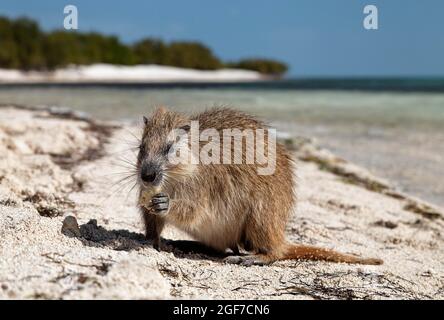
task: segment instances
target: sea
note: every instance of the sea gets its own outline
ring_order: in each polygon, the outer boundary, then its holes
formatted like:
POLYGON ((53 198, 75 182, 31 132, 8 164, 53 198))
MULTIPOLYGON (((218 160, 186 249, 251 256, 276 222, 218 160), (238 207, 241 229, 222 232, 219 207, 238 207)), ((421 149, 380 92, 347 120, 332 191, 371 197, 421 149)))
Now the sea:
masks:
POLYGON ((226 106, 240 109, 261 117, 282 134, 312 137, 323 147, 328 148, 341 157, 365 167, 375 174, 389 180, 400 190, 444 207, 444 78, 326 78, 322 79, 297 79, 244 83, 139 83, 135 84, 103 83, 0 85, 0 104, 10 103, 37 106, 51 106, 66 107, 85 112, 101 120, 138 121, 160 104, 175 110, 193 113, 215 106, 226 106))

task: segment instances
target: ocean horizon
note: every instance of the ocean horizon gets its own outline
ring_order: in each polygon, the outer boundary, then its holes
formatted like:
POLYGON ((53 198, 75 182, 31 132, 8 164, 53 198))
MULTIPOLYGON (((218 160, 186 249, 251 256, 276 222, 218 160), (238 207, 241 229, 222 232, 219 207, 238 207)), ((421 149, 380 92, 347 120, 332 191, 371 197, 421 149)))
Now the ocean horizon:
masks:
POLYGON ((402 77, 396 76, 366 76, 329 77, 294 77, 278 79, 247 81, 201 81, 197 80, 193 81, 151 81, 147 82, 141 81, 124 81, 120 82, 110 81, 94 81, 60 82, 0 83, 0 88, 23 87, 100 87, 123 88, 161 88, 169 89, 173 88, 194 89, 198 88, 203 89, 232 89, 255 90, 328 90, 373 91, 414 92, 444 92, 444 76, 419 77, 415 76, 402 77))

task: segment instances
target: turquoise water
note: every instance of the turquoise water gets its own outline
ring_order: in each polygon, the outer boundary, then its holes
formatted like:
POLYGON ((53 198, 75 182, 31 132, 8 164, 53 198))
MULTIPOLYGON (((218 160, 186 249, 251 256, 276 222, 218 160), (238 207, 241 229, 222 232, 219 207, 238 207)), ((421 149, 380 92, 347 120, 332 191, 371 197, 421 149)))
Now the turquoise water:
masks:
POLYGON ((306 90, 293 90, 278 88, 242 88, 234 87, 182 88, 176 87, 158 88, 138 86, 110 87, 90 87, 86 86, 64 87, 32 87, 0 87, 0 103, 14 103, 30 105, 63 106, 87 112, 98 118, 109 120, 133 120, 147 114, 157 105, 166 105, 176 110, 194 112, 216 105, 223 105, 238 108, 263 117, 279 130, 292 134, 316 137, 320 144, 331 149, 341 156, 366 167, 375 173, 391 180, 403 190, 444 206, 444 92, 382 91, 306 90))

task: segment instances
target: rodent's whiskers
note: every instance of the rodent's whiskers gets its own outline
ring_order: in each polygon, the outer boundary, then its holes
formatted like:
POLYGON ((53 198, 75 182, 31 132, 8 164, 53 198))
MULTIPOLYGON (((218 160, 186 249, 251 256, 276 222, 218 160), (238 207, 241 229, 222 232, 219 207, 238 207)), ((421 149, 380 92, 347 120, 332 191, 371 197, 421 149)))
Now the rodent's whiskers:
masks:
POLYGON ((133 168, 135 168, 138 166, 132 161, 130 161, 132 160, 124 157, 125 156, 121 156, 117 158, 117 160, 126 164, 133 168))
MULTIPOLYGON (((108 138, 110 141, 115 143, 118 145, 123 145, 123 147, 129 147, 126 149, 135 149, 139 147, 141 142, 140 140, 136 141, 131 141, 121 138, 109 137, 111 138, 108 138)), ((112 153, 113 152, 109 153, 112 154, 112 153)), ((124 151, 126 150, 121 150, 124 151)))
MULTIPOLYGON (((137 135, 129 130, 130 129, 124 128, 124 130, 127 134, 128 132, 140 145, 140 142, 143 140, 140 137, 136 136, 137 135)), ((140 136, 142 136, 141 133, 140 136)))
POLYGON ((113 152, 107 152, 106 155, 111 156, 119 155, 120 154, 124 154, 128 152, 132 152, 134 156, 135 155, 135 151, 140 148, 138 147, 140 146, 135 146, 131 147, 117 151, 113 152))
POLYGON ((127 137, 129 136, 119 137, 111 137, 107 139, 111 140, 115 141, 117 145, 122 145, 122 144, 127 146, 127 148, 120 150, 119 150, 112 152, 107 152, 107 155, 111 155, 112 156, 120 154, 124 154, 128 152, 129 151, 133 153, 135 156, 135 151, 137 151, 142 141, 141 138, 138 137, 132 132, 127 129, 123 130, 131 136, 127 137))
POLYGON ((128 192, 126 197, 125 200, 126 201, 127 201, 129 196, 136 186, 138 185, 137 180, 136 180, 128 192))
POLYGON ((124 192, 127 188, 131 187, 125 200, 127 200, 130 193, 133 190, 137 184, 137 176, 136 172, 126 176, 113 183, 110 187, 111 193, 107 196, 104 199, 101 204, 102 204, 109 199, 117 194, 124 192))
POLYGON ((107 174, 99 176, 100 177, 109 177, 123 175, 134 175, 135 177, 136 173, 132 171, 123 171, 121 172, 114 172, 107 174))
POLYGON ((174 182, 178 184, 180 184, 184 181, 181 178, 185 175, 179 174, 177 173, 179 172, 168 170, 170 171, 164 171, 164 181, 170 186, 172 186, 172 182, 174 182), (173 181, 170 181, 171 180, 173 181))
POLYGON ((128 180, 135 179, 136 175, 135 173, 133 174, 127 175, 122 178, 121 178, 114 183, 111 187, 113 187, 119 185, 119 184, 128 180))

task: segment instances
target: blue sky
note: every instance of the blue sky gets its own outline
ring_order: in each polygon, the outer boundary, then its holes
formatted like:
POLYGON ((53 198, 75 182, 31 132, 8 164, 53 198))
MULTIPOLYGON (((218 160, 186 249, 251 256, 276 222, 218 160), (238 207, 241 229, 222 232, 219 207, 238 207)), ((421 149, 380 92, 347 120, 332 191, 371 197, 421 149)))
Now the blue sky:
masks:
POLYGON ((275 58, 287 62, 291 68, 289 75, 299 77, 336 76, 444 76, 444 0, 268 0, 228 0, 224 1, 190 0, 137 1, 133 0, 118 1, 90 0, 41 0, 37 1, 21 0, 1 0, 0 14, 12 17, 25 15, 36 19, 45 30, 63 27, 63 6, 70 4, 77 5, 79 12, 79 31, 96 31, 118 35, 124 42, 131 42, 147 36, 158 37, 168 40, 198 40, 210 46, 218 56, 225 60, 234 60, 254 56, 275 58), (364 18, 363 9, 366 4, 375 4, 379 10, 379 31, 366 31, 361 24, 364 18))

